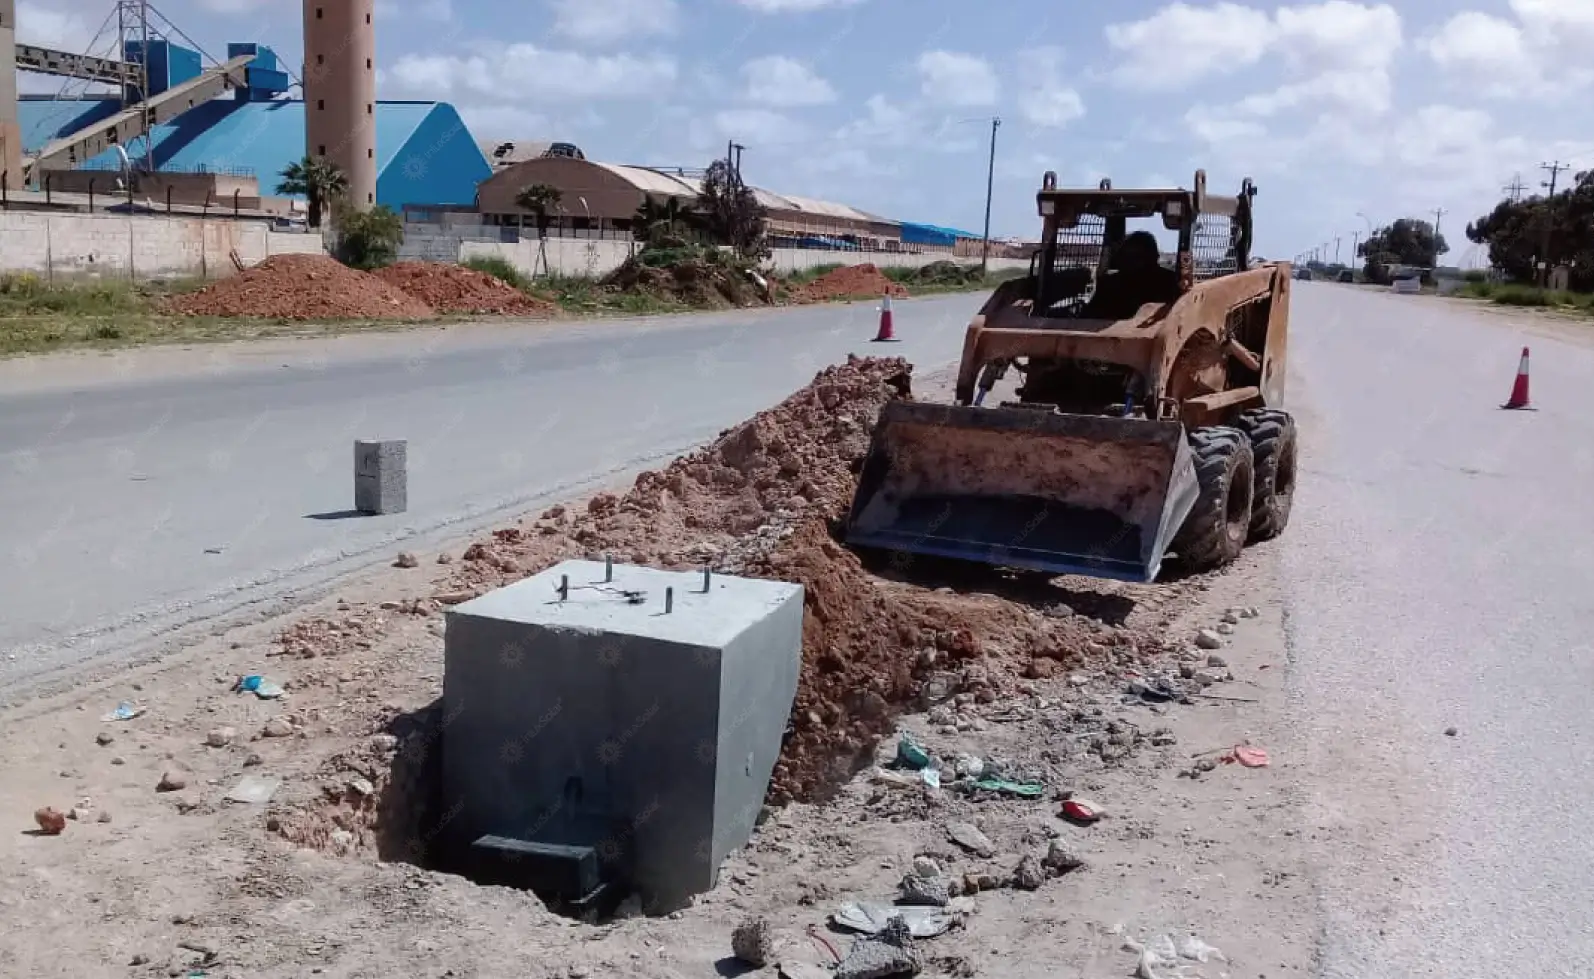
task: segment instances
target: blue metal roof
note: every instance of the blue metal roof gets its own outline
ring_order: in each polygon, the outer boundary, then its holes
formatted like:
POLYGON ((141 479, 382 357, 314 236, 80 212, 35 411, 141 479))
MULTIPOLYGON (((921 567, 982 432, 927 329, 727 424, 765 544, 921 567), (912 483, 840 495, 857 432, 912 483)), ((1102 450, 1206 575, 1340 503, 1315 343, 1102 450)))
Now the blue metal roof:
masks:
MULTIPOLYGON (((198 106, 153 131, 156 168, 177 171, 251 172, 259 181, 262 194, 276 196, 278 175, 285 166, 305 156, 305 106, 302 100, 242 101, 223 97, 198 106)), ((375 109, 379 202, 400 210, 404 204, 471 204, 477 184, 491 175, 491 167, 452 106, 439 102, 377 101, 375 109)), ((22 142, 28 152, 109 116, 121 107, 115 98, 92 97, 76 100, 23 98, 19 106, 22 142)), ((112 151, 85 163, 86 168, 116 168, 120 158, 112 151)), ((136 159, 145 152, 142 139, 127 148, 136 159)))

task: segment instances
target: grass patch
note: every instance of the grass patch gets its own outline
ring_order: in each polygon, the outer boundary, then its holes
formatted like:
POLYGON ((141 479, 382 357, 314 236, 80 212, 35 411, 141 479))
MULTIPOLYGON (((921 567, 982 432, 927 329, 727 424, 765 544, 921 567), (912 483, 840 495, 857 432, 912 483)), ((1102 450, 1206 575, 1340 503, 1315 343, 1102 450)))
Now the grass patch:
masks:
POLYGON ((533 293, 532 281, 508 260, 501 257, 471 257, 460 264, 464 267, 494 277, 523 292, 533 293))
POLYGON ((1501 305, 1529 308, 1571 310, 1594 316, 1594 294, 1544 289, 1522 284, 1468 281, 1455 293, 1462 297, 1485 300, 1501 305))

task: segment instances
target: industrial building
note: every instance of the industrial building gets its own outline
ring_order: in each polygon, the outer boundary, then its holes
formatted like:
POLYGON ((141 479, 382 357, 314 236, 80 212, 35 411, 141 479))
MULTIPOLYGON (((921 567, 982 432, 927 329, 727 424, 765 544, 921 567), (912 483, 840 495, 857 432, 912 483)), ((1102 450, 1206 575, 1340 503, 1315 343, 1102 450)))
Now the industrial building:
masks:
POLYGON ((112 86, 118 93, 77 97, 16 97, 14 68, 0 58, 0 164, 6 167, 6 188, 20 190, 25 177, 32 188, 110 193, 114 187, 145 198, 153 186, 187 204, 248 200, 252 209, 272 212, 281 170, 308 155, 325 158, 342 169, 348 182, 347 201, 361 207, 381 203, 398 210, 415 203, 470 205, 478 185, 493 169, 452 106, 438 102, 379 101, 375 97, 374 0, 303 0, 305 62, 300 79, 266 44, 228 43, 224 62, 208 66, 197 49, 154 31, 147 19, 136 32, 125 29, 129 17, 150 17, 148 7, 119 3, 115 15, 123 22, 119 60, 15 44, 15 0, 0 0, 0 50, 23 69, 112 86), (297 80, 304 98, 289 96, 297 80))
MULTIPOLYGON (((534 228, 536 217, 514 202, 521 189, 539 184, 553 187, 562 194, 561 211, 550 217, 548 234, 565 237, 630 238, 636 212, 648 199, 691 201, 700 193, 702 172, 594 162, 570 144, 505 144, 491 145, 496 157, 495 172, 480 185, 475 206, 485 225, 534 228)), ((953 229, 889 219, 845 205, 753 187, 754 193, 767 212, 767 233, 776 247, 880 251, 957 251, 959 242, 976 242, 980 236, 953 229)))

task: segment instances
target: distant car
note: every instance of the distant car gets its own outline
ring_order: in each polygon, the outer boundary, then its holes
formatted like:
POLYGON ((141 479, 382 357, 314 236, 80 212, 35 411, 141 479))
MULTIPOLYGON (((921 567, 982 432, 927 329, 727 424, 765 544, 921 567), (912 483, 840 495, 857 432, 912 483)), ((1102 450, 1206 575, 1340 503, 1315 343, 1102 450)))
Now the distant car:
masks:
POLYGON ((1302 268, 1296 270, 1295 274, 1295 278, 1299 280, 1309 281, 1313 278, 1311 270, 1302 268))
POLYGON ((1337 281, 1341 283, 1354 283, 1355 279, 1353 272, 1349 270, 1343 270, 1338 274, 1337 281))

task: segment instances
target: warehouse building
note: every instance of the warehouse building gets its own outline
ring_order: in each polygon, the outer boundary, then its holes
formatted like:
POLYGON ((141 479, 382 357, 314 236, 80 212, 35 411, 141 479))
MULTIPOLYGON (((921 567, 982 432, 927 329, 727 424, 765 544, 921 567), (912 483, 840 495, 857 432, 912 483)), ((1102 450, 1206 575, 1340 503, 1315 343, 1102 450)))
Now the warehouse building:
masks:
MULTIPOLYGON (((702 171, 621 165, 592 161, 570 144, 503 144, 493 144, 488 153, 498 150, 495 171, 479 188, 476 206, 485 224, 530 229, 536 227, 535 215, 515 204, 523 188, 545 184, 562 192, 561 212, 550 216, 548 234, 561 237, 630 238, 636 213, 647 200, 691 202, 700 194, 702 171)), ((844 205, 755 187, 753 192, 767 212, 767 232, 775 247, 881 251, 953 251, 963 233, 927 225, 909 225, 844 205)))

